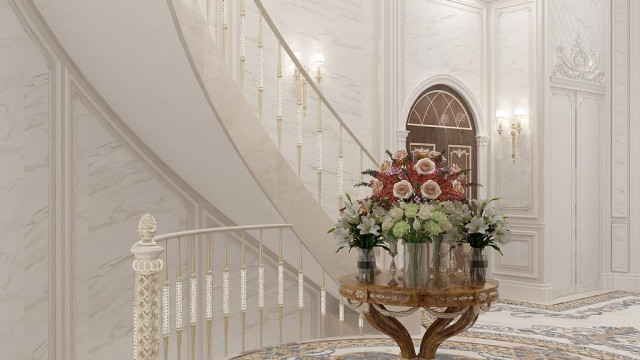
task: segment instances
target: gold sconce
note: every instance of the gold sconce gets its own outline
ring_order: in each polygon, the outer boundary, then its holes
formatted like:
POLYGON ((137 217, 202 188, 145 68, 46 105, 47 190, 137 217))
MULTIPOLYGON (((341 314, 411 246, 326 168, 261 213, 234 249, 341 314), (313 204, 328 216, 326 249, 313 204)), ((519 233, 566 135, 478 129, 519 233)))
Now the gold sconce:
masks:
POLYGON ((511 142, 512 151, 511 153, 513 162, 515 162, 517 140, 520 135, 522 131, 522 123, 524 119, 525 111, 521 108, 516 108, 513 113, 513 117, 508 118, 506 110, 502 109, 498 109, 496 112, 496 117, 498 120, 498 133, 502 138, 502 135, 508 131, 507 137, 510 138, 511 142))
MULTIPOLYGON (((299 69, 294 65, 294 78, 296 82, 297 92, 299 101, 301 105, 303 113, 306 117, 306 113, 308 105, 308 84, 305 78, 301 74, 299 69)), ((315 53, 313 60, 316 65, 316 77, 318 84, 322 77, 322 65, 324 62, 324 57, 323 53, 315 53)), ((294 54, 299 62, 302 64, 302 60, 301 53, 296 51, 294 54)), ((309 72, 309 68, 303 65, 302 65, 307 72, 309 72)))

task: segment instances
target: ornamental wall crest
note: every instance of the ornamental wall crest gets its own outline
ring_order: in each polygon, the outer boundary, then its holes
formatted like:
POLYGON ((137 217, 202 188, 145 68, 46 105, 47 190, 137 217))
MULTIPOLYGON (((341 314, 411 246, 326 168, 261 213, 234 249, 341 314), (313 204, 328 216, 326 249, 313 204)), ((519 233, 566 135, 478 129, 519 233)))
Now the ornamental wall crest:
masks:
POLYGON ((603 84, 605 80, 604 73, 601 69, 600 56, 596 54, 590 58, 583 48, 583 43, 579 35, 571 50, 567 53, 565 46, 561 45, 556 48, 557 58, 552 71, 552 76, 555 76, 569 79, 591 81, 599 84, 603 84))

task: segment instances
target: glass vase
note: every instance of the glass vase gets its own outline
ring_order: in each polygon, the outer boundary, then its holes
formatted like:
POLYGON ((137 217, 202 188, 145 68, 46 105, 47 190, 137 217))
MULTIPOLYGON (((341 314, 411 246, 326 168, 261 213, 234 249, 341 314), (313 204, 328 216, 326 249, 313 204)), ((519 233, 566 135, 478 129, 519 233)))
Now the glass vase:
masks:
POLYGON ((486 280, 486 274, 488 266, 488 262, 486 250, 485 248, 472 248, 471 251, 469 263, 471 283, 476 284, 483 284, 486 280))
POLYGON ((428 243, 404 243, 404 286, 407 288, 421 288, 427 286, 429 278, 429 272, 427 252, 428 252, 428 243))
POLYGON ((429 272, 431 278, 439 278, 442 267, 446 264, 441 264, 440 247, 443 241, 442 236, 432 236, 432 243, 429 245, 430 247, 431 260, 429 272))
POLYGON ((374 250, 368 249, 364 249, 358 248, 357 272, 357 276, 358 280, 362 283, 373 283, 374 281, 376 269, 376 259, 374 250))

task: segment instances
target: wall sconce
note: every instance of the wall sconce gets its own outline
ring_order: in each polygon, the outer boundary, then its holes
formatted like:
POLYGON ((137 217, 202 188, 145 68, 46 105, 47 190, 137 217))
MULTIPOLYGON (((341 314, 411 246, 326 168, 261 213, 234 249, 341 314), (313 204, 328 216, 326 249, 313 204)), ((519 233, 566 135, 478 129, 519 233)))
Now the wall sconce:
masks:
MULTIPOLYGON (((303 113, 306 117, 307 106, 308 92, 308 84, 305 78, 300 74, 300 70, 294 65, 294 78, 296 82, 298 97, 299 103, 300 101, 302 107, 303 113)), ((316 77, 318 84, 322 77, 322 65, 324 62, 324 53, 315 53, 312 61, 316 64, 316 77)), ((294 54, 298 61, 302 63, 301 53, 296 51, 294 54)), ((309 68, 303 65, 302 65, 307 72, 309 72, 309 68)))
POLYGON ((512 159, 515 163, 517 139, 522 131, 522 123, 525 112, 523 108, 516 108, 514 111, 514 115, 512 118, 508 118, 505 109, 498 109, 496 112, 496 117, 498 120, 498 132, 501 137, 505 133, 507 129, 509 130, 508 137, 511 141, 512 151, 512 159))

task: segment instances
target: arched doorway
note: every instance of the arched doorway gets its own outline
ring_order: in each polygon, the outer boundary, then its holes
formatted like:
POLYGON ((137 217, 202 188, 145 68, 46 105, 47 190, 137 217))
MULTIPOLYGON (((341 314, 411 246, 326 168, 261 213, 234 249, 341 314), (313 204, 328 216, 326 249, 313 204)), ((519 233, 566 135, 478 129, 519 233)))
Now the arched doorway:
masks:
MULTIPOLYGON (((467 181, 471 183, 477 182, 475 171, 477 164, 476 128, 472 113, 466 101, 457 91, 446 85, 438 84, 428 88, 419 95, 411 106, 407 117, 406 128, 409 132, 407 139, 407 147, 409 151, 420 148, 444 152, 448 161, 449 166, 456 165, 463 169, 470 169, 467 181)), ((467 191, 467 196, 474 199, 477 195, 477 190, 471 186, 467 191)))

